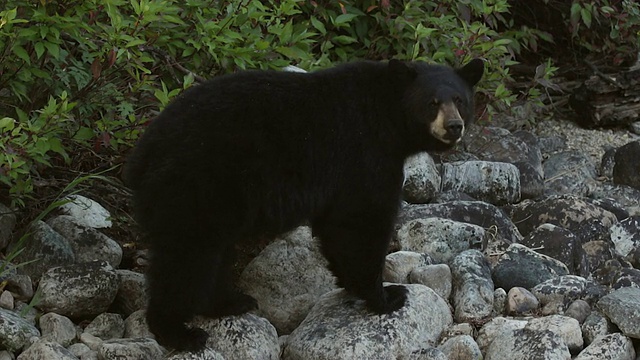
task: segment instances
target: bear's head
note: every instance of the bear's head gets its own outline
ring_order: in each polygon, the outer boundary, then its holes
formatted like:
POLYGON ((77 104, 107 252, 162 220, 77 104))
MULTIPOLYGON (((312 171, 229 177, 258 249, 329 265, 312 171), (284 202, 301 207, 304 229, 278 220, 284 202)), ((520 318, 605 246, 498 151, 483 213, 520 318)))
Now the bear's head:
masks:
POLYGON ((473 89, 483 75, 484 69, 484 62, 479 59, 475 59, 457 70, 446 66, 433 65, 417 62, 403 62, 392 60, 389 64, 391 71, 397 76, 402 79, 404 92, 402 101, 412 145, 415 151, 441 151, 453 147, 463 136, 465 129, 465 125, 473 121, 474 114, 473 89))

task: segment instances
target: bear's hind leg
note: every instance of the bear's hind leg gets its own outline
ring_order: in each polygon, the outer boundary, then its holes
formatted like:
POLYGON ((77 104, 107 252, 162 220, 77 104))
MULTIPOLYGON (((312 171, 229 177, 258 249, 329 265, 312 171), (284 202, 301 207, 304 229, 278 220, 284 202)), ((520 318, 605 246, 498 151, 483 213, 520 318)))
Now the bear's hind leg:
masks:
POLYGON ((147 275, 149 282, 149 302, 147 310, 147 321, 150 329, 157 337, 161 344, 179 350, 196 351, 205 347, 208 335, 203 329, 186 327, 186 323, 208 306, 209 290, 214 287, 218 278, 219 258, 223 255, 210 250, 210 243, 203 243, 201 239, 188 239, 189 235, 185 234, 172 236, 167 234, 156 234, 153 238, 153 244, 151 250, 151 264, 147 275))
POLYGON ((225 316, 240 315, 257 308, 257 301, 252 297, 241 292, 233 283, 233 265, 235 261, 235 248, 232 241, 224 251, 220 252, 216 261, 219 265, 217 271, 217 278, 209 290, 207 307, 198 313, 208 317, 217 318, 225 316))

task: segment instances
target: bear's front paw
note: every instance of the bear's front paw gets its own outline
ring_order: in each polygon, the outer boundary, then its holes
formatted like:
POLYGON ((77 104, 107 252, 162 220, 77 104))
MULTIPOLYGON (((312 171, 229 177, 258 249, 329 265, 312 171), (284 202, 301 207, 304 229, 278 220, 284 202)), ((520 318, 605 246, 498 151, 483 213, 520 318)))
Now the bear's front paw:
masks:
POLYGON ((406 302, 408 291, 405 286, 397 285, 392 285, 384 287, 385 303, 383 308, 381 312, 386 314, 391 313, 402 308, 406 302))

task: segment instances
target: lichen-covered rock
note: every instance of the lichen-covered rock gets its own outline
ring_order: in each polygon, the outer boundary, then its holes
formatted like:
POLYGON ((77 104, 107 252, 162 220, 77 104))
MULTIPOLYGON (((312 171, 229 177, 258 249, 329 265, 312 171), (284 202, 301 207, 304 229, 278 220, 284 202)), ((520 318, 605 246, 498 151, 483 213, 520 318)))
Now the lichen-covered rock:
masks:
POLYGON ((635 360, 636 356, 632 341, 627 337, 619 333, 606 335, 598 338, 581 352, 574 360, 635 360))
POLYGON ((409 221, 416 219, 423 219, 436 217, 449 219, 455 221, 473 224, 485 228, 490 228, 495 227, 498 235, 502 238, 512 243, 521 241, 522 237, 514 224, 506 215, 502 210, 491 204, 479 201, 454 201, 452 202, 433 204, 409 205, 402 207, 396 225, 396 230, 400 228, 409 221))
POLYGON ((297 329, 288 336, 282 358, 283 360, 324 359, 338 360, 343 359, 383 359, 408 358, 412 352, 435 345, 444 330, 453 323, 447 303, 432 290, 422 285, 403 285, 409 290, 407 302, 403 308, 390 314, 380 315, 371 314, 364 306, 364 302, 348 295, 341 288, 324 295, 297 329))
POLYGON ((604 315, 596 311, 591 313, 585 320, 581 326, 581 330, 583 335, 583 338, 585 345, 589 345, 599 337, 607 335, 611 333, 614 327, 604 315))
POLYGON ((239 286, 243 291, 257 300, 259 304, 259 315, 269 320, 281 334, 288 334, 300 324, 320 296, 329 291, 336 288, 335 279, 327 267, 327 262, 320 251, 318 239, 312 239, 310 227, 300 227, 277 239, 267 246, 261 253, 248 264, 240 276, 239 286))
POLYGON ((41 299, 37 306, 45 312, 54 312, 72 318, 87 316, 93 316, 105 312, 114 300, 118 289, 119 283, 118 277, 115 271, 107 262, 96 262, 76 264, 52 268, 42 275, 38 289, 41 295, 41 299))
POLYGON ((14 352, 19 350, 29 343, 30 338, 35 336, 39 338, 40 332, 37 328, 13 311, 2 309, 0 307, 0 347, 8 350, 14 352))
POLYGON ((433 160, 428 153, 422 152, 405 159, 404 170, 405 180, 403 186, 403 196, 406 201, 413 203, 425 203, 430 201, 440 189, 441 178, 433 160))
POLYGON ((561 337, 571 353, 576 354, 583 348, 583 340, 580 326, 577 320, 566 316, 558 315, 553 315, 542 317, 530 319, 524 329, 539 330, 548 330, 560 336, 561 337))
POLYGON ((61 215, 48 220, 47 224, 67 239, 74 253, 76 261, 80 263, 98 260, 105 261, 115 268, 119 266, 122 259, 123 253, 122 249, 118 243, 104 234, 91 227, 76 224, 76 219, 68 215, 61 215))
POLYGON ((491 270, 489 264, 482 253, 476 250, 468 250, 455 257, 451 264, 451 269, 453 281, 453 303, 455 310, 455 315, 456 322, 478 321, 486 318, 491 315, 493 308, 493 296, 494 286, 491 276, 491 270))
MULTIPOLYGON (((44 222, 38 221, 31 225, 27 231, 27 237, 24 243, 24 249, 13 261, 17 263, 26 263, 20 267, 20 272, 28 275, 34 280, 39 279, 43 273, 52 267, 75 263, 75 256, 68 240, 61 235, 44 222)), ((19 246, 15 240, 9 247, 19 246)))
POLYGON ((555 225, 546 223, 539 226, 526 236, 523 239, 520 243, 525 246, 538 249, 537 252, 548 256, 564 263, 572 274, 576 268, 576 250, 581 245, 579 239, 570 231, 555 225))
POLYGON ((383 272, 383 281, 406 284, 409 283, 409 275, 415 270, 424 267, 433 263, 433 260, 428 255, 415 252, 405 251, 399 251, 387 255, 383 272))
POLYGON ((86 197, 77 194, 69 196, 65 199, 70 201, 60 206, 60 210, 64 213, 72 216, 77 224, 94 228, 108 228, 112 226, 111 215, 107 210, 98 203, 86 197))
POLYGON ((447 359, 474 360, 482 360, 483 358, 482 354, 477 344, 471 336, 467 335, 460 335, 448 339, 441 345, 437 348, 447 356, 447 359))
POLYGON ((119 278, 119 287, 113 306, 117 311, 127 315, 146 307, 148 299, 147 292, 147 287, 145 275, 141 273, 129 270, 119 269, 116 272, 119 278))
POLYGON ((113 339, 102 342, 98 350, 99 357, 103 360, 122 360, 120 359, 135 360, 162 359, 163 354, 162 350, 155 340, 146 338, 141 338, 137 339, 113 339))
POLYGON ((625 209, 628 213, 630 215, 640 216, 640 189, 637 189, 630 186, 607 183, 599 183, 590 196, 595 199, 608 198, 612 198, 625 209))
POLYGON ((213 319, 198 317, 194 320, 193 325, 203 329, 208 332, 210 336, 207 341, 207 347, 221 355, 225 359, 231 360, 236 359, 252 359, 279 360, 281 351, 278 339, 278 335, 274 326, 267 320, 252 314, 244 314, 240 316, 233 316, 217 319, 213 319))
POLYGON ((127 317, 124 322, 124 338, 155 338, 153 334, 149 330, 148 325, 146 321, 146 310, 139 310, 134 312, 127 317))
POLYGON ((545 223, 549 223, 560 226, 573 232, 581 227, 584 222, 595 220, 600 220, 604 226, 608 228, 618 221, 614 214, 590 203, 576 196, 568 195, 554 195, 538 201, 526 200, 518 204, 509 206, 507 209, 512 221, 514 222, 522 235, 527 235, 539 226, 545 223))
POLYGON ((610 228, 611 240, 614 244, 616 253, 628 261, 637 268, 640 268, 640 216, 634 216, 622 220, 610 228))
POLYGON ((506 307, 505 309, 506 313, 516 315, 529 313, 537 309, 539 305, 538 299, 530 292, 528 290, 521 287, 512 287, 507 295, 506 307))
POLYGON ((473 161, 446 163, 442 165, 442 190, 447 191, 452 190, 466 193, 479 200, 498 205, 502 205, 510 203, 514 203, 520 200, 520 174, 518 168, 512 164, 501 162, 473 161))
POLYGON ((561 262, 545 255, 540 254, 520 244, 512 244, 499 259, 493 270, 493 279, 497 287, 501 287, 506 290, 516 286, 530 289, 539 284, 547 280, 570 273, 566 266, 561 262))
POLYGON ((561 336, 549 330, 544 330, 523 328, 518 330, 508 331, 501 332, 490 344, 485 355, 485 360, 502 360, 525 359, 566 360, 571 360, 571 355, 567 346, 561 336))
POLYGON ((485 353, 493 341, 504 332, 512 332, 516 330, 524 329, 527 323, 527 319, 517 319, 498 316, 492 319, 483 325, 479 331, 476 340, 482 352, 485 353))
POLYGON ((408 221, 399 228, 396 235, 400 250, 411 251, 428 254, 433 258, 436 263, 449 263, 455 256, 463 251, 474 248, 481 249, 487 235, 482 226, 435 217, 429 218, 421 218, 408 221))
POLYGON ((596 305, 611 321, 619 327, 623 334, 631 338, 640 339, 640 289, 631 287, 616 290, 600 299, 596 305))
POLYGON ((452 276, 450 268, 445 264, 436 264, 417 268, 411 271, 409 275, 409 283, 414 284, 422 284, 432 289, 445 300, 449 299, 452 291, 452 276))
POLYGON ((45 340, 39 340, 33 344, 16 358, 19 360, 52 359, 59 360, 78 360, 74 355, 61 345, 57 343, 45 340))
POLYGON ((595 179, 597 176, 596 168, 589 155, 579 151, 573 151, 557 152, 544 161, 543 166, 545 177, 545 193, 548 195, 554 195, 571 194, 585 196, 589 194, 595 185, 595 179))
POLYGON ((86 327, 83 331, 104 340, 123 338, 125 328, 123 319, 120 314, 110 313, 102 313, 94 318, 86 327))
POLYGON ((57 343, 67 348, 78 336, 78 332, 73 322, 67 317, 51 312, 43 315, 39 318, 39 324, 42 334, 42 339, 43 339, 57 343))
POLYGON ((536 296, 543 306, 545 305, 554 303, 562 306, 562 309, 566 305, 582 296, 587 286, 588 281, 584 278, 573 275, 563 275, 565 276, 554 277, 539 284, 532 288, 532 293, 536 296))

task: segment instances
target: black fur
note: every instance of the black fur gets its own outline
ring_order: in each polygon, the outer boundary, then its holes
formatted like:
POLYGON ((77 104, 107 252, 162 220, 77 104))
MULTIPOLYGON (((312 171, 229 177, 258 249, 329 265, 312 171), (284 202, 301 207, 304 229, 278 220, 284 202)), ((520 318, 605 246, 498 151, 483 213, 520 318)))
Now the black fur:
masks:
POLYGON ((476 59, 462 69, 395 61, 387 63, 359 62, 309 74, 268 71, 245 72, 219 77, 188 90, 167 108, 151 123, 128 162, 125 177, 134 193, 135 218, 151 238, 150 296, 147 317, 150 328, 162 344, 178 349, 197 350, 205 345, 207 334, 201 329, 185 327, 185 323, 198 314, 214 317, 239 314, 257 306, 254 299, 237 291, 231 280, 235 241, 240 238, 278 235, 308 220, 322 243, 322 250, 339 285, 364 300, 371 311, 378 314, 393 312, 404 305, 407 290, 401 286, 382 287, 381 273, 400 198, 404 158, 419 151, 447 149, 451 146, 435 139, 428 131, 428 124, 435 119, 438 109, 431 100, 455 101, 465 122, 473 117, 472 86, 482 77, 483 63, 476 59))

